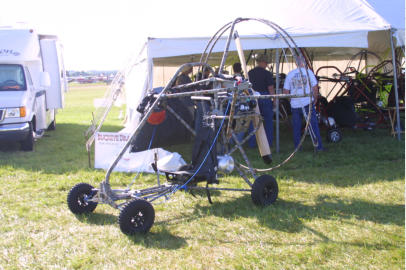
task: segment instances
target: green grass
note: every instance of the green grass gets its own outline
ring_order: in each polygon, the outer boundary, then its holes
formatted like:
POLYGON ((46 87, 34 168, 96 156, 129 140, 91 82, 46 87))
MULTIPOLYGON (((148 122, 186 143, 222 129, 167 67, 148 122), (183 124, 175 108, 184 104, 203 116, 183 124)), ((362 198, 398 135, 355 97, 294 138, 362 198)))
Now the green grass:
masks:
MULTIPOLYGON (((388 129, 377 129, 372 132, 344 130, 343 141, 334 145, 328 145, 329 152, 314 155, 308 138, 303 150, 284 166, 270 173, 277 178, 280 189, 279 198, 271 207, 263 208, 254 206, 248 193, 216 192, 212 197, 214 204, 210 206, 204 193, 194 196, 183 192, 176 193, 168 203, 155 205, 156 222, 148 234, 129 237, 122 234, 117 224, 118 211, 106 205, 99 205, 93 214, 86 216, 74 216, 66 206, 66 196, 71 187, 80 182, 86 182, 96 186, 104 179, 104 171, 89 169, 83 134, 90 123, 94 98, 103 96, 104 86, 81 87, 77 85, 66 95, 66 108, 57 115, 57 129, 35 143, 35 152, 19 152, 17 144, 0 145, 0 269, 405 269, 405 202, 404 198, 405 178, 405 145, 390 136, 388 129)), ((292 149, 291 134, 288 129, 282 128, 281 153, 273 155, 275 164, 285 159, 292 149)), ((221 186, 246 188, 245 184, 237 174, 221 178, 221 186)), ((131 181, 133 174, 113 173, 111 180, 113 186, 122 187, 131 181)), ((107 121, 105 130, 117 130, 121 120, 117 120, 118 108, 114 108, 113 114, 107 121)), ((153 175, 145 175, 135 184, 136 188, 151 186, 156 182, 153 175)), ((169 149, 181 152, 186 160, 190 159, 189 146, 174 146, 169 149)), ((256 167, 265 167, 253 149, 248 154, 256 167)))

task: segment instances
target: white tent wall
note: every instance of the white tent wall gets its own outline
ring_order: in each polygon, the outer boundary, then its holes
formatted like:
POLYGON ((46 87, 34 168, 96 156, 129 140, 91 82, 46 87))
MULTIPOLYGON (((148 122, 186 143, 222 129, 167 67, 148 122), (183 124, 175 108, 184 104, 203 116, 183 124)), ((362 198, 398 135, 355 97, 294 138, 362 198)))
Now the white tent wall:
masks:
POLYGON ((166 85, 173 76, 178 68, 179 67, 167 66, 154 66, 153 77, 153 88, 166 85))
POLYGON ((368 50, 374 52, 378 54, 382 57, 386 59, 391 58, 391 56, 390 37, 391 36, 390 31, 374 31, 376 32, 371 32, 368 36, 368 50))

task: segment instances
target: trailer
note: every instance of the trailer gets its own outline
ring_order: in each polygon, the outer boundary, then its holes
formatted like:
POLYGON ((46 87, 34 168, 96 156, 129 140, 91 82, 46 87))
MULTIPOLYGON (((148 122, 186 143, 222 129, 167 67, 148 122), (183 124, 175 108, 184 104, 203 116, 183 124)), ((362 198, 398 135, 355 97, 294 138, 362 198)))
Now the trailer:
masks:
POLYGON ((21 149, 25 151, 33 151, 35 139, 41 138, 46 130, 54 130, 56 126, 56 111, 64 107, 64 93, 68 88, 62 53, 63 48, 56 35, 39 35, 34 29, 26 28, 0 27, 0 143, 15 141, 21 143, 21 149))

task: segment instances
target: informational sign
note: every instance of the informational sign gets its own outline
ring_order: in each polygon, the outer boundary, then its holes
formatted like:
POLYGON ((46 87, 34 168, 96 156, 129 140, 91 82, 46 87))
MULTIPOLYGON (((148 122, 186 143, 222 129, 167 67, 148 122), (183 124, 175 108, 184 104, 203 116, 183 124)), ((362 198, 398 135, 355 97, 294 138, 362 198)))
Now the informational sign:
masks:
MULTIPOLYGON (((158 159, 158 169, 165 170, 174 171, 186 163, 178 153, 173 153, 166 151, 161 148, 157 148, 140 152, 130 153, 128 148, 127 150, 113 171, 128 172, 145 172, 154 173, 151 164, 155 162, 154 157, 156 152, 158 159)), ((131 134, 118 132, 99 132, 95 134, 95 168, 107 170, 114 161, 128 140, 131 134)))

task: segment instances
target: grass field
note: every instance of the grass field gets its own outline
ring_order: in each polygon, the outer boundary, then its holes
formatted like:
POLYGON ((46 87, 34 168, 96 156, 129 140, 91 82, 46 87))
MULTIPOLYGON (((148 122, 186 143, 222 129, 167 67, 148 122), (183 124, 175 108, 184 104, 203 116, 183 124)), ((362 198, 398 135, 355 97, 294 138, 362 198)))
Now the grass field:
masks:
MULTIPOLYGON (((260 208, 253 205, 249 193, 217 192, 212 197, 214 204, 210 206, 204 194, 176 193, 168 203, 155 205, 155 224, 148 234, 129 237, 122 234, 117 224, 118 211, 106 205, 99 205, 90 216, 74 216, 66 206, 66 196, 71 187, 80 182, 86 182, 96 186, 103 180, 105 172, 89 168, 83 134, 90 122, 94 98, 103 96, 104 86, 76 86, 66 96, 66 108, 57 115, 57 128, 38 141, 33 152, 19 152, 17 144, 0 145, 0 269, 405 269, 405 150, 404 139, 400 142, 390 136, 388 129, 377 129, 373 131, 344 130, 343 142, 328 146, 330 151, 314 155, 308 138, 303 150, 284 166, 272 173, 278 181, 280 191, 278 200, 270 207, 260 208)), ((282 129, 281 154, 275 154, 275 163, 280 162, 293 150, 290 130, 282 129)), ((126 186, 134 175, 114 172, 111 179, 113 187, 126 186)), ((237 173, 221 179, 221 186, 247 187, 237 173)), ((117 130, 120 122, 117 118, 119 109, 115 109, 111 118, 107 121, 105 130, 117 130)), ((145 174, 135 186, 139 188, 154 185, 155 177, 145 174)), ((264 166, 252 149, 248 154, 256 167, 264 166)), ((171 147, 182 154, 186 160, 190 159, 187 147, 171 147)))

